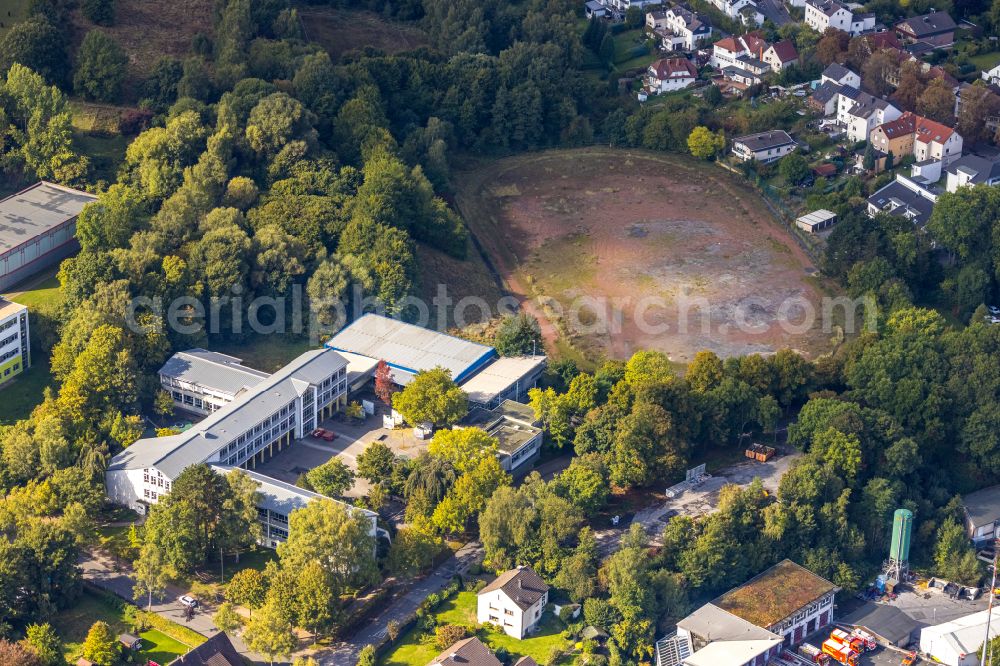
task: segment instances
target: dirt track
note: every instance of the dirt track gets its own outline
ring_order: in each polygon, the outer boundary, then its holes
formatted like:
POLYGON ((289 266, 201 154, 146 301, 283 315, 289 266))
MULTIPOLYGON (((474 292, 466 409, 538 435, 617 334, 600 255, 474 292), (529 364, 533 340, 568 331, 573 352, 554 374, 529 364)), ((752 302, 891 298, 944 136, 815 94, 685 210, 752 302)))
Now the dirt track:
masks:
POLYGON ((570 340, 574 352, 587 359, 626 358, 638 348, 660 349, 678 363, 686 363, 701 349, 711 349, 723 356, 772 351, 788 345, 811 355, 828 349, 830 335, 813 326, 800 326, 810 305, 819 313, 820 293, 808 276, 815 270, 785 229, 771 215, 758 195, 735 177, 714 166, 674 155, 596 148, 567 151, 551 151, 501 160, 456 177, 458 206, 512 293, 545 322, 546 338, 564 352, 570 340))

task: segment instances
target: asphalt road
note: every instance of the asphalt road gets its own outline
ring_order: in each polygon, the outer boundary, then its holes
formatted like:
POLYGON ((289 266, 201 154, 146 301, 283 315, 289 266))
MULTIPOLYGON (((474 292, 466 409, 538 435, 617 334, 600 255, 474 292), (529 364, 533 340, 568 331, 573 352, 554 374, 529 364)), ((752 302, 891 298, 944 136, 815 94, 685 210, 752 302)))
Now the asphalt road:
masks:
POLYGON ((366 626, 348 640, 313 656, 324 666, 351 666, 356 662, 359 653, 367 644, 378 645, 387 638, 387 624, 393 619, 402 625, 413 615, 420 604, 429 594, 439 591, 447 585, 455 575, 464 571, 473 563, 481 561, 483 554, 481 544, 471 543, 466 545, 428 576, 414 583, 406 593, 388 606, 366 626))
POLYGON ((762 14, 778 26, 792 22, 791 16, 788 10, 785 6, 782 0, 760 0, 759 4, 759 8, 762 14))

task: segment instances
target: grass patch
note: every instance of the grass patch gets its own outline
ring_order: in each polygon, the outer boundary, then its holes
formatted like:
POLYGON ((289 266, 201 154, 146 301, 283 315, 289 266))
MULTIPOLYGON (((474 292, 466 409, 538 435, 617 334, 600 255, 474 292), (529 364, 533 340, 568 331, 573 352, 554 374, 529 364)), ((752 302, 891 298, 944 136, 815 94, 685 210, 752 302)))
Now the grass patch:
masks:
MULTIPOLYGON (((77 604, 56 615, 52 622, 64 643, 64 653, 69 663, 74 663, 82 654, 82 645, 91 626, 98 621, 106 622, 114 635, 129 632, 131 628, 125 620, 120 605, 110 596, 85 588, 77 604)), ((200 634, 152 613, 149 620, 153 627, 140 634, 144 644, 140 654, 147 659, 163 664, 168 663, 191 648, 205 642, 206 638, 200 634)))
POLYGON ((30 3, 23 0, 0 0, 0 33, 0 37, 4 34, 15 24, 27 18, 30 3))
POLYGON ((216 346, 212 350, 241 358, 246 366, 266 372, 275 372, 295 358, 310 349, 316 348, 306 338, 289 335, 270 334, 253 337, 242 343, 229 343, 216 346))
POLYGON ((319 43, 335 60, 346 52, 370 46, 390 54, 411 50, 429 43, 425 33, 411 24, 387 20, 375 12, 339 9, 300 4, 297 8, 301 17, 307 40, 319 43))
POLYGON ((1000 51, 994 51, 986 53, 980 54, 968 58, 971 63, 975 65, 979 69, 985 71, 991 69, 1000 62, 1000 51))
POLYGON ((89 157, 93 170, 93 175, 96 179, 114 182, 120 165, 124 161, 125 155, 130 139, 120 135, 106 136, 76 132, 74 136, 74 141, 81 153, 89 157))
MULTIPOLYGON (((507 649, 515 661, 521 657, 529 656, 539 663, 546 663, 554 648, 568 648, 569 642, 560 635, 564 625, 550 611, 544 615, 539 632, 520 641, 505 634, 479 629, 475 634, 494 651, 501 647, 507 649)), ((423 640, 426 636, 415 627, 402 637, 397 647, 387 654, 379 663, 383 666, 424 666, 442 651, 431 642, 423 640)), ((463 591, 440 605, 434 613, 438 624, 460 624, 475 630, 477 597, 473 591, 463 591)))

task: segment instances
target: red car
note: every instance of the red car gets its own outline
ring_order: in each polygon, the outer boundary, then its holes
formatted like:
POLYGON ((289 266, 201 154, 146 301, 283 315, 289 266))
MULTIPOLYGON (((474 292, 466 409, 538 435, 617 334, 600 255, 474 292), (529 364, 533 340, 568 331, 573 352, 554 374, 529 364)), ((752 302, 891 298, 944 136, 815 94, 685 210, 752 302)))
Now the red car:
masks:
POLYGON ((333 432, 323 428, 316 428, 311 434, 315 437, 320 438, 326 441, 333 441, 337 435, 333 432))

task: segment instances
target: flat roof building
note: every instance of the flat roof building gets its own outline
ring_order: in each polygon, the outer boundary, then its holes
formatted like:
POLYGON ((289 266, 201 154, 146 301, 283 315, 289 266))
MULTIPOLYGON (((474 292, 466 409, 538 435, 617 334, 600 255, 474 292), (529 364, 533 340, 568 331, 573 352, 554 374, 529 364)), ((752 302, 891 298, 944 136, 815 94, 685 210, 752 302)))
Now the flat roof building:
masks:
POLYGON ((503 357, 499 358, 466 381, 462 386, 468 397, 469 404, 491 410, 506 400, 519 400, 525 397, 529 389, 535 386, 546 366, 546 357, 541 355, 531 356, 503 357))
POLYGON ((7 289, 37 272, 58 262, 79 248, 75 235, 77 217, 86 205, 96 200, 96 196, 71 188, 43 181, 0 200, 0 289, 7 289))
POLYGON ((30 367, 31 360, 30 351, 30 336, 28 310, 26 306, 0 298, 0 388, 30 367))
POLYGON ((835 213, 825 209, 821 209, 802 216, 796 219, 796 226, 810 233, 816 233, 832 226, 836 223, 837 217, 835 213))
POLYGON ((516 475, 527 473, 532 463, 539 457, 543 436, 543 432, 535 418, 533 409, 527 405, 510 400, 506 400, 492 410, 473 408, 456 428, 471 427, 481 428, 489 435, 497 439, 501 465, 503 469, 516 475))
POLYGON ((498 353, 491 347, 376 314, 369 313, 362 316, 336 334, 326 343, 327 347, 336 351, 354 353, 376 360, 385 360, 392 370, 393 381, 403 387, 419 372, 441 367, 450 371, 453 380, 460 384, 496 358, 498 353))
POLYGON ((977 666, 980 662, 977 652, 983 645, 986 634, 987 618, 991 619, 989 629, 989 639, 995 639, 1000 633, 1000 608, 993 608, 991 617, 989 609, 975 613, 946 623, 925 627, 920 632, 920 651, 932 657, 934 661, 949 666, 977 666))
POLYGON ((208 414, 231 402, 244 392, 267 378, 268 374, 242 365, 242 359, 199 348, 175 353, 160 369, 159 375, 162 388, 170 393, 177 408, 202 414, 208 414))

